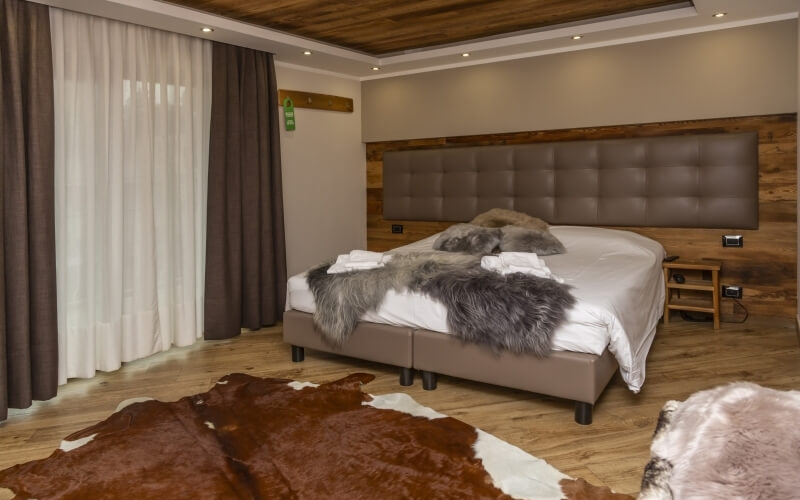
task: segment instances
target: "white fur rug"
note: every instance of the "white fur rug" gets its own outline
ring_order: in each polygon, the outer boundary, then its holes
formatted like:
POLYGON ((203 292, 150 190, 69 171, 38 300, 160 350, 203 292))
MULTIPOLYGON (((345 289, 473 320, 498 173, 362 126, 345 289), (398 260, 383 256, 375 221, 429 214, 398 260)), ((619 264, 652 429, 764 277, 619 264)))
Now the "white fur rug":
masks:
POLYGON ((694 499, 755 499, 772 500, 800 498, 800 391, 777 391, 749 383, 740 382, 693 394, 686 402, 669 401, 662 410, 651 447, 651 459, 645 471, 639 500, 694 499))

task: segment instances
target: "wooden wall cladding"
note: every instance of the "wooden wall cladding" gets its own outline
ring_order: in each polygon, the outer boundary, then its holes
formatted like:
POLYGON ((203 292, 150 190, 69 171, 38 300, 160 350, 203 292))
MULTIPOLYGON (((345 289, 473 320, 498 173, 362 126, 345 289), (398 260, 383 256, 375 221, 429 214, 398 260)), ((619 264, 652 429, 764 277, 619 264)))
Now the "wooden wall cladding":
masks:
POLYGON ((793 317, 797 314, 797 245, 796 114, 774 115, 557 130, 451 137, 368 143, 366 147, 367 163, 367 237, 369 250, 384 251, 429 236, 448 227, 453 222, 445 222, 384 220, 382 216, 383 188, 383 153, 387 151, 576 140, 724 132, 759 131, 759 230, 743 230, 629 227, 619 228, 637 232, 660 242, 668 252, 689 259, 715 259, 723 262, 720 280, 721 284, 738 285, 744 288, 743 303, 751 314, 793 317), (744 248, 722 248, 721 235, 731 233, 744 235, 744 248), (398 235, 391 232, 391 224, 403 224, 404 232, 398 235))
POLYGON ((423 1, 365 0, 342 2, 323 0, 167 0, 167 1, 214 14, 375 55, 381 55, 525 30, 610 16, 619 16, 639 10, 671 6, 677 8, 688 2, 684 0, 605 0, 601 2, 589 0, 428 0, 423 1))
POLYGON ((353 99, 345 97, 301 91, 279 89, 279 105, 283 106, 284 98, 289 97, 292 99, 294 107, 344 112, 353 112, 353 99))

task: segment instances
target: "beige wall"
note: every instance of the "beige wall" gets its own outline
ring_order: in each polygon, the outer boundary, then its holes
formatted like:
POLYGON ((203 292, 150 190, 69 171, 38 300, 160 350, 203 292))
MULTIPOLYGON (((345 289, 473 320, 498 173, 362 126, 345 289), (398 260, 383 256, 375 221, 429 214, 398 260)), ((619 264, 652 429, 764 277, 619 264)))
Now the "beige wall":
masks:
POLYGON ((366 204, 365 151, 361 139, 361 82, 283 67, 276 65, 278 88, 336 95, 354 98, 354 113, 348 113, 296 108, 296 131, 286 132, 281 115, 281 145, 287 252, 287 264, 289 275, 298 273, 339 253, 366 246, 366 204))
POLYGON ((419 138, 710 118, 792 112, 796 110, 798 95, 798 49, 797 20, 779 22, 614 46, 363 82, 363 138, 364 142, 419 138))

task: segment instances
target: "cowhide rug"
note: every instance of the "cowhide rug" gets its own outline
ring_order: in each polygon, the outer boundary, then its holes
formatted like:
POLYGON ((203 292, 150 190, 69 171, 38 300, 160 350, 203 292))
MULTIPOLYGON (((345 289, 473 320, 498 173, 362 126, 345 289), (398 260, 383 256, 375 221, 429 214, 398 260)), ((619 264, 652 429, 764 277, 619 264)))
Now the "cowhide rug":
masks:
POLYGON ((0 470, 0 486, 12 489, 21 498, 201 498, 380 499, 403 498, 434 499, 441 498, 632 499, 566 476, 545 462, 491 435, 420 405, 404 393, 375 396, 363 393, 359 387, 375 378, 367 374, 356 374, 320 386, 281 379, 260 379, 240 373, 223 377, 210 391, 168 403, 151 400, 126 405, 102 422, 67 437, 50 457, 0 470))

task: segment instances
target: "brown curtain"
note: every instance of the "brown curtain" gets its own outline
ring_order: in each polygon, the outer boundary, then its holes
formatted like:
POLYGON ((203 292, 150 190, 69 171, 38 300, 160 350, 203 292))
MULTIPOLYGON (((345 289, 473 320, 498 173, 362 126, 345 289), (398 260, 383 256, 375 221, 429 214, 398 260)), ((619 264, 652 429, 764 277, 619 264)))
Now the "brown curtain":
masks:
POLYGON ((272 54, 214 42, 212 62, 212 99, 209 161, 205 295, 205 339, 228 338, 239 334, 242 327, 254 329, 273 324, 281 319, 285 300, 286 274, 277 90, 272 54))
POLYGON ((34 401, 55 397, 58 381, 58 350, 56 300, 54 198, 54 131, 52 58, 48 7, 20 0, 0 0, 0 277, 0 410, 0 420, 6 419, 8 408, 26 408, 34 401))

